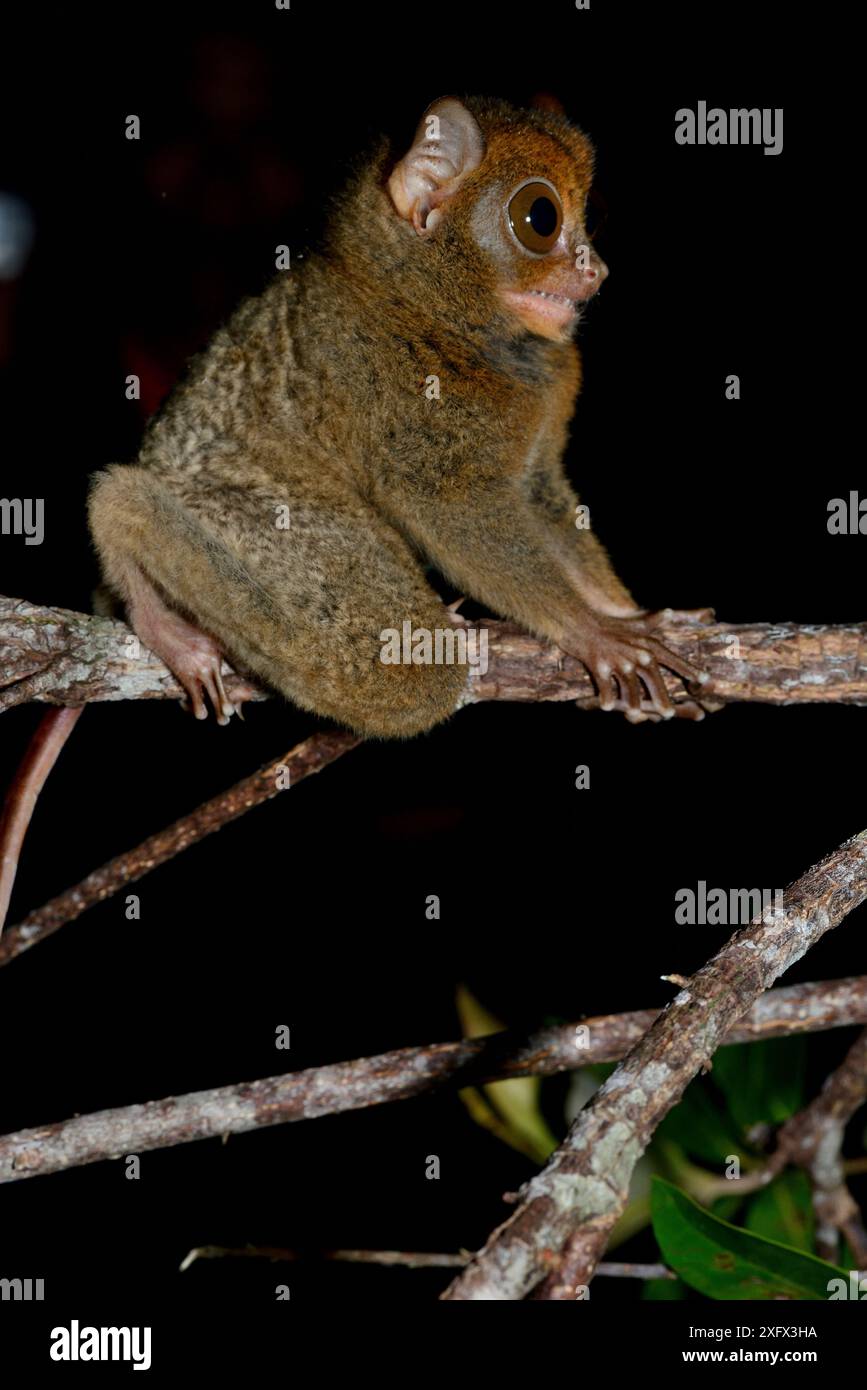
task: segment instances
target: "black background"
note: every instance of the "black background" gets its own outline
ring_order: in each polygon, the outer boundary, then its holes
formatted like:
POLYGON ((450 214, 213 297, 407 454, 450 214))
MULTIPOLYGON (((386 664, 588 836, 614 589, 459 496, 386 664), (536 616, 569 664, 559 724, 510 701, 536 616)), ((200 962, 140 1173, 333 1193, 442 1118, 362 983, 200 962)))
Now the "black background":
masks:
MULTIPOLYGON (((485 91, 520 102, 552 92, 594 139, 608 219, 597 243, 612 273, 580 332, 586 373, 567 464, 623 579, 647 607, 713 605, 723 620, 863 621, 865 538, 827 535, 827 502, 866 484, 846 424, 854 372, 844 345, 849 185, 841 174, 835 59, 790 7, 726 7, 701 20, 687 8, 535 6, 326 6, 296 2, 288 14, 259 6, 126 9, 58 18, 6 50, 3 187, 27 198, 38 234, 26 275, 6 302, 7 356, 0 379, 3 495, 46 498, 45 544, 0 540, 0 592, 86 610, 97 575, 83 518, 87 476, 107 462, 134 457, 145 411, 123 395, 126 374, 141 373, 149 407, 239 298, 267 282, 278 242, 304 249, 347 162, 381 128, 408 135, 428 101, 446 91, 485 91), (785 107, 784 151, 675 145, 674 111, 704 99, 709 105, 785 107), (123 138, 128 113, 142 117, 141 142, 123 138), (727 374, 741 376, 741 401, 723 398, 727 374)), ((126 921, 122 897, 107 902, 9 966, 0 979, 1 1132, 112 1106, 458 1035, 453 989, 460 980, 511 1026, 663 1003, 671 996, 660 975, 693 970, 724 940, 720 929, 674 926, 674 893, 683 886, 783 886, 863 824, 864 714, 856 709, 731 707, 702 723, 643 727, 562 705, 471 707, 425 738, 366 746, 140 882, 141 921, 126 921), (292 1027, 292 1053, 274 1051, 276 1025, 292 1027), (425 897, 440 894, 442 921, 425 920, 425 897), (574 767, 587 763, 591 790, 574 790, 574 767)), ((7 1186, 0 1194, 2 1273, 45 1276, 60 1316, 90 1316, 122 1286, 132 1309, 151 1299, 262 1308, 282 1281, 304 1302, 432 1301, 445 1279, 426 1273, 221 1260, 176 1273, 184 1253, 196 1243, 473 1249, 505 1214, 500 1195, 530 1176, 531 1165, 475 1126, 452 1094, 142 1156, 142 1180, 127 1182, 120 1162, 7 1186), (424 1179, 425 1155, 441 1156, 442 1180, 424 1179)), ((43 795, 26 847, 10 921, 319 728, 315 719, 274 700, 226 729, 194 724, 169 704, 91 706, 43 795)), ((816 947, 786 979, 830 978, 863 970, 864 909, 816 947)), ((0 772, 7 781, 38 716, 32 707, 4 715, 0 772)), ((813 1086, 841 1056, 850 1036, 841 1032, 810 1043, 813 1086)), ((593 1285, 593 1307, 633 1300, 638 1290, 602 1279, 593 1285)), ((562 1130, 563 1083, 544 1091, 549 1121, 562 1130)), ((623 1253, 653 1258, 649 1235, 623 1253)))

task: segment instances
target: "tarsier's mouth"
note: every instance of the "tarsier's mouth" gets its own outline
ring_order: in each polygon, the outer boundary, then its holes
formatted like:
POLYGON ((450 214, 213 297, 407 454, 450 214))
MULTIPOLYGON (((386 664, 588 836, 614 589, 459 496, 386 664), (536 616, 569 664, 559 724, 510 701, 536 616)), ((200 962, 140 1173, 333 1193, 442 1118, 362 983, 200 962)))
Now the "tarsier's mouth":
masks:
POLYGON ((570 308, 573 312, 577 312, 580 302, 564 295, 534 289, 527 292, 545 299, 552 300, 566 307, 570 308))
POLYGON ((581 302, 565 294, 535 289, 529 289, 524 291, 504 290, 502 294, 505 303, 516 312, 531 331, 559 340, 571 332, 580 319, 581 302))
POLYGON ((581 307, 581 301, 563 294, 535 289, 519 290, 506 289, 501 292, 506 300, 515 304, 541 301, 540 307, 545 304, 575 311, 581 307))

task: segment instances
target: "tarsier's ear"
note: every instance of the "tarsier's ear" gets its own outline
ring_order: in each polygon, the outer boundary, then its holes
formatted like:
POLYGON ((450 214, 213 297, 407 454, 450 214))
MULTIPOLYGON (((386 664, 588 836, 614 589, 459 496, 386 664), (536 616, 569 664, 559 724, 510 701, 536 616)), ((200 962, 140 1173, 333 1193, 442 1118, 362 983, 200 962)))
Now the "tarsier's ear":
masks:
POLYGON ((478 167, 484 153, 484 142, 478 124, 464 105, 457 98, 447 97, 434 102, 425 113, 416 131, 411 148, 395 167, 388 182, 388 190, 397 213, 411 223, 420 237, 430 234, 442 216, 448 201, 468 174, 478 167))

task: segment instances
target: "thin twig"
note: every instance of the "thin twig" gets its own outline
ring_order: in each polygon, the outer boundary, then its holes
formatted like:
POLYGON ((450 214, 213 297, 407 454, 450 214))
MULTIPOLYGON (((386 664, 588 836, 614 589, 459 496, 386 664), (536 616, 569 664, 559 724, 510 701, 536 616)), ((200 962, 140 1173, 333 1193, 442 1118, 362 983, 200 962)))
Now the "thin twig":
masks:
POLYGON ((633 1278, 643 1280, 655 1280, 660 1279, 673 1281, 678 1278, 677 1274, 661 1263, 637 1263, 608 1261, 599 1263, 596 1270, 596 1275, 606 1277, 633 1278))
MULTIPOLYGON (((273 1263, 311 1261, 343 1262, 413 1269, 448 1269, 465 1267, 471 1257, 469 1252, 452 1253, 349 1249, 306 1251, 280 1247, 260 1246, 227 1247, 215 1245, 207 1245, 191 1249, 180 1264, 179 1271, 184 1272, 200 1259, 239 1258, 265 1259, 273 1263)), ((623 1262, 609 1262, 598 1265, 596 1276, 650 1280, 655 1279, 674 1280, 678 1276, 662 1264, 642 1264, 623 1262)))
POLYGON ((777 1153, 806 1169, 813 1185, 813 1204, 817 1219, 816 1243, 818 1252, 823 1258, 833 1261, 838 1257, 839 1232, 845 1233, 858 1266, 867 1265, 867 1237, 859 1210, 847 1187, 842 1156, 842 1148, 846 1128, 853 1116, 867 1101, 867 1032, 867 1028, 858 1035, 841 1064, 826 1078, 819 1096, 802 1111, 786 1122, 779 1133, 777 1153))
POLYGON ((279 758, 128 851, 114 858, 10 928, 0 940, 0 966, 4 965, 79 916, 88 908, 105 899, 246 812, 322 769, 359 743, 359 738, 345 731, 334 730, 313 735, 279 758))
POLYGON ((429 1268, 462 1268, 470 1257, 468 1252, 454 1254, 379 1250, 345 1249, 308 1251, 266 1246, 225 1247, 212 1244, 191 1249, 179 1266, 181 1272, 187 1271, 198 1259, 233 1258, 267 1259, 272 1262, 320 1261, 354 1263, 414 1269, 429 1268))
MULTIPOLYGON (((446 1085, 458 1088, 520 1076, 550 1075, 623 1056, 659 1017, 657 1010, 606 1016, 544 1029, 528 1037, 506 1032, 483 1037, 397 1050, 385 1054, 89 1114, 0 1137, 0 1182, 10 1182, 116 1157, 274 1125, 336 1114, 421 1095, 446 1085)), ((820 984, 803 984, 774 990, 761 997, 721 1041, 732 1043, 867 1022, 867 976, 820 984)))
POLYGON ((846 1126, 859 1108, 867 1102, 867 1029, 861 1032, 842 1063, 826 1079, 819 1095, 778 1130, 774 1150, 759 1168, 738 1178, 702 1178, 700 1198, 706 1205, 717 1196, 744 1195, 765 1187, 790 1164, 806 1170, 813 1187, 813 1204, 817 1219, 816 1243, 819 1256, 834 1263, 838 1259, 839 1233, 846 1235, 857 1264, 867 1266, 867 1235, 859 1210, 846 1184, 846 1177, 867 1170, 867 1160, 843 1161, 842 1149, 846 1126))

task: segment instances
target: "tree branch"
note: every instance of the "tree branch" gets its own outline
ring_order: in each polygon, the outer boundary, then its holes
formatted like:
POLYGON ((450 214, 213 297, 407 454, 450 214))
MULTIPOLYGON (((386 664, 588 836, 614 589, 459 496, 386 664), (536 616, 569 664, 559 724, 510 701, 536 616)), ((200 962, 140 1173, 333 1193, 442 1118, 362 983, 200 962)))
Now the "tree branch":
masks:
MULTIPOLYGON (((161 661, 139 645, 128 628, 119 621, 0 597, 0 711, 32 701, 72 705, 93 701, 128 699, 182 699, 183 692, 161 661)), ((841 626, 780 624, 696 624, 673 622, 658 629, 655 636, 711 676, 708 694, 723 702, 748 701, 773 704, 832 702, 867 705, 867 624, 841 626)), ((488 670, 483 674, 473 668, 464 704, 488 700, 596 702, 595 690, 585 668, 576 659, 506 623, 483 619, 473 624, 489 633, 488 670)), ((671 695, 683 698, 682 682, 670 674, 666 676, 671 695)), ((226 666, 229 699, 236 678, 226 666)))
POLYGON ((6 964, 80 915, 88 908, 110 896, 251 809, 317 772, 357 745, 360 738, 345 731, 335 730, 313 735, 276 760, 147 839, 133 849, 114 858, 25 918, 0 937, 0 967, 6 964))
POLYGON ((732 1027, 762 992, 867 897, 867 830, 849 840, 785 891, 782 911, 767 913, 736 933, 706 966, 695 974, 575 1120, 567 1136, 544 1167, 523 1189, 521 1204, 441 1297, 450 1300, 521 1300, 536 1289, 538 1297, 554 1301, 575 1299, 579 1287, 588 1284, 614 1225, 626 1204, 633 1170, 659 1124, 732 1027))
MULTIPOLYGON (((412 1269, 426 1269, 463 1268, 472 1257, 465 1251, 453 1253, 350 1249, 307 1251, 281 1247, 259 1246, 227 1247, 214 1244, 192 1248, 181 1263, 180 1272, 186 1271, 199 1259, 240 1258, 265 1259, 275 1263, 294 1263, 308 1260, 353 1263, 412 1269)), ((678 1277, 663 1264, 641 1264, 626 1262, 605 1262, 597 1267, 596 1276, 648 1280, 655 1279, 674 1280, 678 1277)))
MULTIPOLYGON (((0 1137, 0 1184, 107 1159, 259 1128, 345 1112, 418 1096, 448 1084, 457 1088, 528 1075, 550 1075, 622 1057, 660 1016, 658 1010, 597 1017, 541 1030, 527 1037, 505 1032, 479 1038, 400 1049, 385 1054, 90 1114, 0 1137)), ((867 976, 822 983, 801 984, 774 990, 756 1001, 750 1012, 720 1040, 728 1044, 867 1022, 867 976)))
POLYGON ((867 1032, 866 1028, 854 1042, 841 1065, 827 1077, 818 1097, 802 1111, 786 1122, 779 1133, 777 1151, 785 1160, 806 1168, 813 1185, 813 1204, 817 1219, 817 1250, 824 1259, 835 1261, 838 1255, 838 1231, 846 1235, 859 1268, 867 1268, 867 1237, 859 1210, 846 1185, 842 1154, 845 1130, 853 1116, 867 1101, 867 1032))
MULTIPOLYGON (((32 700, 74 705, 81 702, 124 699, 182 698, 184 692, 161 662, 144 648, 122 622, 0 597, 0 710, 32 700)), ((661 638, 713 677, 707 691, 718 701, 751 700, 767 703, 834 701, 867 704, 867 626, 798 628, 791 625, 698 625, 679 621, 659 630, 661 638)), ((273 764, 95 871, 11 928, 0 943, 1 966, 66 923, 275 792, 262 789, 277 764, 273 764)), ((577 660, 507 624, 481 620, 494 641, 485 673, 471 667, 463 705, 491 699, 573 701, 588 707, 598 703, 589 675, 577 660)), ((295 757, 319 745, 325 753, 315 770, 359 742, 346 734, 317 736, 295 750, 295 757), (332 752, 327 740, 343 740, 338 752, 332 752)), ((10 850, 10 863, 0 875, 0 902, 9 895, 21 834, 10 850)), ((686 695, 680 680, 668 675, 669 691, 675 701, 686 695)), ((224 673, 230 698, 238 678, 224 663, 224 673)))

